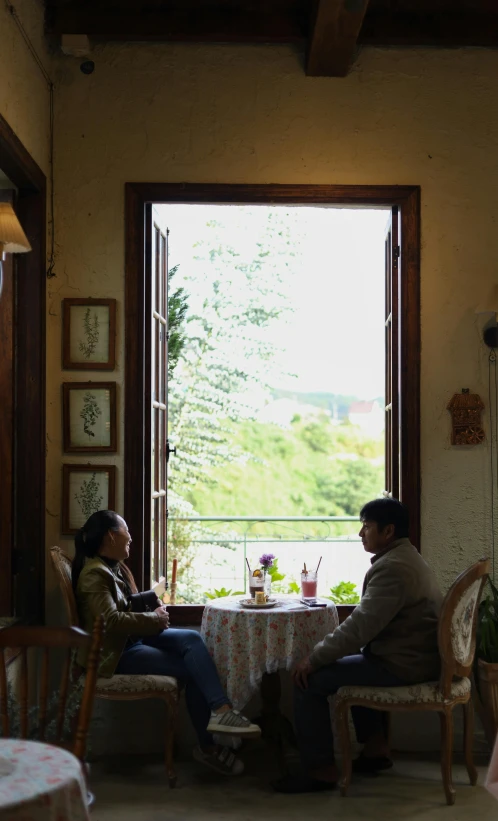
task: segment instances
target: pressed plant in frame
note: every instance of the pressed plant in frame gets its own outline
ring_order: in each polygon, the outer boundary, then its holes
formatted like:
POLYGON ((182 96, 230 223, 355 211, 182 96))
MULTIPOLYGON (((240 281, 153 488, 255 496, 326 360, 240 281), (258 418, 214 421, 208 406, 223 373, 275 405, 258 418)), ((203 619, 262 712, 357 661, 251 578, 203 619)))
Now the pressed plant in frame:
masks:
POLYGON ((84 339, 79 341, 79 350, 87 360, 94 354, 99 341, 100 332, 99 329, 99 321, 97 313, 94 312, 92 318, 90 306, 84 313, 83 326, 84 339))
POLYGON ((116 412, 116 382, 76 382, 63 384, 63 429, 64 451, 69 452, 115 452, 117 447, 116 412))
POLYGON ((93 513, 102 509, 115 509, 116 503, 116 467, 113 465, 89 464, 64 464, 62 475, 62 532, 69 535, 76 533, 93 513))
POLYGON ((80 412, 80 416, 83 421, 83 428, 85 433, 90 437, 95 437, 95 433, 92 429, 95 425, 102 412, 98 404, 96 396, 89 392, 85 394, 83 406, 82 410, 80 412))
POLYGON ((82 481, 79 492, 75 493, 74 497, 78 504, 86 519, 93 513, 100 509, 105 498, 99 493, 100 489, 96 477, 96 471, 89 478, 82 481))
POLYGON ((113 370, 115 365, 116 316, 117 303, 113 298, 65 298, 62 302, 63 334, 62 357, 64 369, 89 370, 113 370))

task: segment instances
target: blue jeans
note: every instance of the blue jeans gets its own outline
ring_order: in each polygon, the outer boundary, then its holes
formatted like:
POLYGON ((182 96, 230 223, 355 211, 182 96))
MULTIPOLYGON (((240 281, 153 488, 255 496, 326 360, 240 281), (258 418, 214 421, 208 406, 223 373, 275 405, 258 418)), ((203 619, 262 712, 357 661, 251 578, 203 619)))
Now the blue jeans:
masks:
MULTIPOLYGON (((308 677, 308 687, 305 691, 295 687, 295 722, 299 748, 304 768, 311 771, 334 763, 334 753, 333 738, 328 697, 336 692, 341 686, 401 686, 407 683, 385 670, 378 662, 360 654, 345 657, 332 664, 319 669, 308 677)), ((358 741, 363 744, 370 737, 382 731, 385 726, 385 718, 382 712, 362 707, 353 707, 351 711, 358 741)))
POLYGON ((214 744, 212 736, 206 729, 210 719, 211 711, 227 704, 228 700, 222 688, 215 665, 199 633, 192 630, 169 628, 156 636, 142 638, 124 650, 117 666, 116 673, 127 674, 147 674, 173 676, 178 679, 180 685, 185 687, 186 705, 201 746, 205 747, 214 744))

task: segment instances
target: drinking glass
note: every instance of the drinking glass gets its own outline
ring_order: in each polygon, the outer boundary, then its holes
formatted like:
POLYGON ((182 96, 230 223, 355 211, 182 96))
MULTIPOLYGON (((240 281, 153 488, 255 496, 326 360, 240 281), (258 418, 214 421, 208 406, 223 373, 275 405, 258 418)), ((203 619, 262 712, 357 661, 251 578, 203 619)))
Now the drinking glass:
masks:
POLYGON ((314 571, 301 572, 301 595, 303 599, 316 598, 317 596, 317 573, 318 572, 314 571))
POLYGON ((258 577, 253 576, 251 572, 249 575, 249 589, 251 598, 255 599, 255 594, 257 590, 264 592, 265 588, 265 579, 263 574, 258 577))

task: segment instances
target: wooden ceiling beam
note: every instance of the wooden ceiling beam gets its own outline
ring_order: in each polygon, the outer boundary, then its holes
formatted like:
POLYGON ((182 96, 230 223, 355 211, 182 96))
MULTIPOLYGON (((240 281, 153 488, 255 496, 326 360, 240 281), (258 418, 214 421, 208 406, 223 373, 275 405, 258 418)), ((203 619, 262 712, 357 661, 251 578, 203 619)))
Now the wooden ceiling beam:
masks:
POLYGON ((369 0, 316 0, 309 37, 306 67, 307 76, 318 76, 341 77, 346 76, 355 54, 357 40, 363 21, 369 0))
POLYGON ((46 17, 47 29, 55 35, 72 34, 82 34, 107 41, 137 41, 160 42, 166 41, 189 42, 291 43, 301 43, 305 41, 307 32, 307 19, 295 9, 288 13, 276 11, 260 11, 235 7, 231 9, 201 8, 197 10, 176 8, 147 11, 139 8, 135 11, 114 12, 106 8, 104 2, 98 8, 89 3, 87 7, 61 6, 48 3, 46 17))

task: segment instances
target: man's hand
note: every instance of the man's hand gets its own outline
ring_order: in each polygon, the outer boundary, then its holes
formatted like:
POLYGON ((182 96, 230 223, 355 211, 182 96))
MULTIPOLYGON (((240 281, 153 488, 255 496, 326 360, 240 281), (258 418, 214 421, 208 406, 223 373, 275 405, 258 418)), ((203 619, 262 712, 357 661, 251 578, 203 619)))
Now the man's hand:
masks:
POLYGON ((293 679, 296 685, 303 690, 308 688, 308 677, 313 671, 309 656, 305 656, 296 666, 292 674, 293 679))
POLYGON ((162 605, 154 611, 157 615, 159 619, 160 626, 163 631, 169 628, 169 614, 166 606, 162 605))

